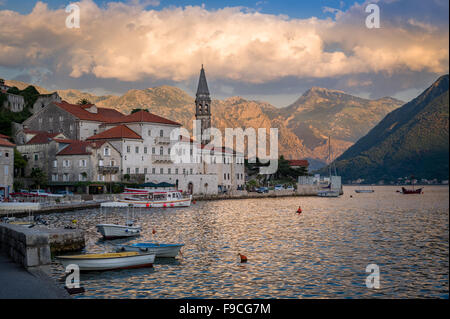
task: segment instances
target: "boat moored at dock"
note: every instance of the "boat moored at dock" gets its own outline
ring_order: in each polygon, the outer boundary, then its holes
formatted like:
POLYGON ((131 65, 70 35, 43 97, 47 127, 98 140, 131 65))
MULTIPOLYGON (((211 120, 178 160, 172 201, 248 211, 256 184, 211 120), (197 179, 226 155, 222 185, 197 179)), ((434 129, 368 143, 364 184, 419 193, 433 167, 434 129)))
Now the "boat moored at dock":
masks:
POLYGON ((137 243, 129 245, 116 245, 118 252, 123 251, 128 251, 143 252, 155 254, 157 258, 158 257, 174 258, 177 256, 184 244, 170 244, 148 243, 137 243))
POLYGON ((128 237, 139 236, 142 230, 140 226, 125 225, 109 224, 98 224, 97 226, 96 224, 97 231, 101 233, 105 239, 111 239, 124 237, 128 237))
POLYGON ((57 256, 56 259, 60 261, 65 268, 71 264, 75 264, 79 266, 80 271, 107 270, 136 268, 149 267, 153 267, 155 255, 150 253, 126 252, 122 252, 120 253, 112 253, 90 254, 63 256, 57 256))
POLYGON ((124 193, 122 195, 123 198, 113 202, 102 203, 100 207, 121 207, 160 208, 187 207, 191 206, 192 196, 193 195, 183 196, 180 190, 166 190, 168 191, 154 190, 136 189, 126 188, 124 193))

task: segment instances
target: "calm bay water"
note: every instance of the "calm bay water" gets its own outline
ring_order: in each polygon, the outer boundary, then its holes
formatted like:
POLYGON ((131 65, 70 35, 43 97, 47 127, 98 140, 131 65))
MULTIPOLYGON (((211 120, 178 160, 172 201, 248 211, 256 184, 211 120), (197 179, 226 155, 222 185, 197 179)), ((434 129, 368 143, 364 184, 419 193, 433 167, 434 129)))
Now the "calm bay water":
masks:
MULTIPOLYGON (((144 230, 140 237, 129 240, 115 240, 114 243, 149 241, 186 244, 176 260, 156 260, 154 268, 81 273, 81 284, 87 291, 75 298, 429 298, 449 298, 449 188, 441 186, 427 186, 423 195, 404 195, 394 192, 399 187, 379 186, 370 194, 356 194, 353 187, 344 187, 344 195, 338 198, 294 197, 275 199, 258 199, 199 202, 189 208, 171 209, 134 209, 135 218, 144 230), (377 264, 380 269, 380 289, 367 289, 365 282, 368 275, 365 270, 368 264, 377 264), (248 256, 248 263, 240 264, 238 252, 248 256), (299 216, 295 212, 300 204, 304 212, 299 216), (152 235, 152 227, 158 232, 152 235)), ((109 209, 106 214, 96 209, 43 216, 57 226, 67 225, 75 217, 79 226, 87 231, 87 253, 110 251, 111 247, 96 233, 95 224, 106 221, 124 223, 127 209, 109 209)), ((52 274, 63 284, 64 269, 55 262, 52 274)))

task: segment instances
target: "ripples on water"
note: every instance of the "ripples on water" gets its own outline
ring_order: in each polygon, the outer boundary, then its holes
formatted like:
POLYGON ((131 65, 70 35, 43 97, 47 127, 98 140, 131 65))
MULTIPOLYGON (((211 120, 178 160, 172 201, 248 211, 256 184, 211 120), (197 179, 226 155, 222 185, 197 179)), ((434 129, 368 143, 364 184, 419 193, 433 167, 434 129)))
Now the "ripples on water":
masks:
MULTIPOLYGON (((339 198, 293 197, 274 199, 258 199, 199 202, 189 208, 171 209, 135 209, 135 216, 144 231, 140 237, 129 240, 114 240, 115 243, 125 242, 156 241, 171 243, 186 243, 177 259, 157 260, 153 269, 143 269, 82 273, 81 282, 87 292, 75 298, 374 298, 448 298, 449 252, 449 198, 448 187, 431 187, 426 187, 424 195, 403 195, 395 192, 396 187, 376 187, 373 194, 356 194, 353 187, 344 187, 345 194, 339 198), (367 289, 365 282, 367 265, 373 263, 380 267, 380 289, 367 289), (248 257, 248 264, 239 263, 238 251, 248 257), (303 212, 299 217, 295 212, 300 204, 303 212), (152 236, 151 228, 158 232, 152 236)), ((78 220, 79 227, 86 230, 87 252, 101 252, 110 250, 110 246, 100 238, 94 225, 103 221, 124 223, 127 209, 109 209, 106 214, 96 209, 43 216, 55 226, 67 225, 74 218, 78 220)), ((63 268, 55 263, 53 267, 54 276, 63 283, 63 268)))

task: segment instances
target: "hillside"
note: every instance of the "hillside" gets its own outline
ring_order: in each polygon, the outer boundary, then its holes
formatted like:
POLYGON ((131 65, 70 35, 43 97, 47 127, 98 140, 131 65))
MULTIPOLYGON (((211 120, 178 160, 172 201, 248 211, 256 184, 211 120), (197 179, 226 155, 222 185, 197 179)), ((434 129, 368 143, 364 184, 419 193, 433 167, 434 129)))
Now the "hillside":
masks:
POLYGON ((413 175, 417 178, 437 179, 448 179, 449 133, 449 75, 441 77, 420 95, 402 107, 391 112, 365 136, 341 155, 335 162, 339 174, 343 176, 344 181, 362 178, 369 182, 375 182, 381 180, 395 180, 400 177, 413 175))

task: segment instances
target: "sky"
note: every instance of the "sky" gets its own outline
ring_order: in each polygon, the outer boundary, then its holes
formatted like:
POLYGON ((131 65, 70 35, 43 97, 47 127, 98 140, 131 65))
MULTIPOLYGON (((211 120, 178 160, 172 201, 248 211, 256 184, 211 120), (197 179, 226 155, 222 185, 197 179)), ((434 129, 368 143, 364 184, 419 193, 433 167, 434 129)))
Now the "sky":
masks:
POLYGON ((104 1, 83 0, 75 3, 80 9, 80 28, 68 28, 65 21, 70 14, 64 10, 71 2, 60 0, 34 1, 0 0, 0 78, 11 79, 37 84, 51 90, 72 88, 96 94, 122 94, 131 89, 141 89, 163 85, 174 85, 194 96, 201 66, 204 65, 212 97, 221 99, 236 96, 268 102, 281 108, 292 103, 311 87, 316 86, 339 90, 362 97, 374 99, 390 96, 407 101, 418 95, 441 75, 449 72, 449 2, 445 0, 300 1, 291 0, 231 1, 142 0, 104 1), (370 3, 378 5, 380 16, 380 28, 366 27, 366 18, 373 13, 365 10, 370 3))

